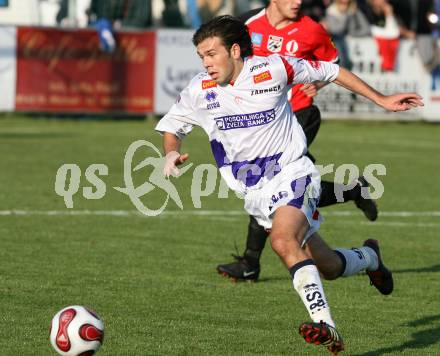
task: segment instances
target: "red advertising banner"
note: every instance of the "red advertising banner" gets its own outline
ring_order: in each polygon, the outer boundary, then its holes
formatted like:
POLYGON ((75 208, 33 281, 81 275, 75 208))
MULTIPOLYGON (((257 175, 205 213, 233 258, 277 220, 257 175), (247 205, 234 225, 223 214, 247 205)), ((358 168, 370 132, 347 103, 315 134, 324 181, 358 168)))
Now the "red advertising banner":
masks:
POLYGON ((144 113, 153 111, 154 96, 155 41, 156 37, 155 32, 122 32, 115 35, 117 47, 111 54, 100 51, 98 35, 94 30, 67 30, 32 28, 18 28, 17 41, 17 72, 16 109, 30 111, 103 113, 111 112, 126 113, 144 113))

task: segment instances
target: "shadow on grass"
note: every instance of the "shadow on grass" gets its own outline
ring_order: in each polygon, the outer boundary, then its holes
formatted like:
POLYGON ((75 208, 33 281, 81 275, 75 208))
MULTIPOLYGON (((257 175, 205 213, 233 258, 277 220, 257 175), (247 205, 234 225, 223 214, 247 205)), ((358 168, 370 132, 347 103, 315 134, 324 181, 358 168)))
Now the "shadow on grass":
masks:
POLYGON ((439 264, 428 267, 416 268, 402 269, 398 270, 394 270, 391 272, 396 273, 416 273, 435 272, 440 272, 440 264, 439 264))
POLYGON ((411 327, 416 327, 423 326, 430 327, 425 330, 415 332, 411 334, 411 339, 407 341, 400 345, 384 348, 360 354, 356 354, 356 356, 376 356, 383 355, 391 353, 399 353, 403 352, 407 350, 420 350, 418 354, 423 354, 423 349, 439 342, 440 340, 440 325, 435 326, 431 324, 440 321, 440 314, 432 316, 429 316, 409 322, 405 325, 411 327))

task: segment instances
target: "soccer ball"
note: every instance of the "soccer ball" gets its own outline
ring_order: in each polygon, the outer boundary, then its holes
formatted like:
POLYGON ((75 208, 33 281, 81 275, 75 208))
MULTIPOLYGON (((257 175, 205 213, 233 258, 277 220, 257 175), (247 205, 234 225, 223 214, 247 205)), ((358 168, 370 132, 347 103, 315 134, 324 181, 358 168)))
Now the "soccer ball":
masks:
POLYGON ((50 340, 53 347, 60 355, 71 356, 86 356, 93 355, 99 348, 103 342, 104 332, 104 327, 103 322, 99 316, 93 311, 83 306, 68 306, 57 313, 52 320, 50 335, 50 340))

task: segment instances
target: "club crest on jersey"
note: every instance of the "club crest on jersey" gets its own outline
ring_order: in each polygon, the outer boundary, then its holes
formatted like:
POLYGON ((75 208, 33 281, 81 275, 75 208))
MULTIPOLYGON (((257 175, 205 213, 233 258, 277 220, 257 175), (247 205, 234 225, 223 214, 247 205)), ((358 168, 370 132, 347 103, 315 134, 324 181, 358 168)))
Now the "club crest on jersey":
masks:
POLYGON ((278 36, 270 35, 269 36, 269 37, 267 45, 267 49, 272 52, 277 53, 275 52, 280 52, 282 48, 283 38, 278 36))
POLYGON ((261 46, 263 37, 263 35, 259 33, 255 33, 253 32, 251 36, 251 40, 253 45, 257 46, 261 46))
POLYGON ((298 51, 299 47, 297 41, 293 40, 292 40, 288 42, 287 41, 286 47, 286 51, 288 55, 292 55, 292 56, 298 51))
POLYGON ((217 87, 217 83, 213 80, 202 80, 202 89, 207 89, 215 87, 217 87))
POLYGON ((267 81, 272 79, 272 77, 270 71, 266 71, 259 74, 253 76, 253 80, 255 84, 256 84, 267 81))

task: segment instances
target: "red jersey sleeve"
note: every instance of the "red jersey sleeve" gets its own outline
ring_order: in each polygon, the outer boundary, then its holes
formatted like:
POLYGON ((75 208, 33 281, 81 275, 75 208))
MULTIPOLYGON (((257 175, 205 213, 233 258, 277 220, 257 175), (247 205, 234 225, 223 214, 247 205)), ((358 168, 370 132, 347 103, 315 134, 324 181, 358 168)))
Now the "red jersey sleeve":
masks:
POLYGON ((337 61, 338 57, 338 52, 331 38, 324 28, 320 24, 316 24, 315 28, 310 32, 314 34, 313 38, 314 48, 313 53, 316 60, 332 62, 337 61))

